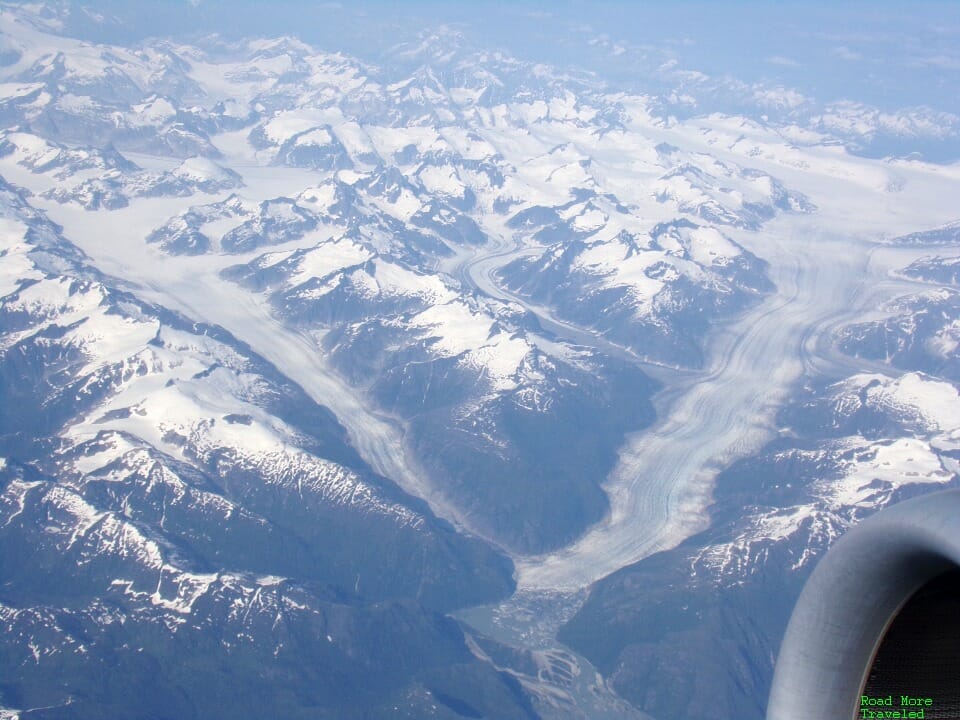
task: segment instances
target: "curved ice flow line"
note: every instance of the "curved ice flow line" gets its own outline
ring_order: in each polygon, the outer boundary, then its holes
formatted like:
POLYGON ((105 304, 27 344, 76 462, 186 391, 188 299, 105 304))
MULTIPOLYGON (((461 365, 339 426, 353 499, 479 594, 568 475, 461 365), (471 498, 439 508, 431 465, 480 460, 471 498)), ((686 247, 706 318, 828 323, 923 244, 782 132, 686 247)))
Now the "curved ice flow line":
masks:
POLYGON ((310 338, 287 327, 270 312, 268 307, 243 290, 233 290, 226 281, 216 276, 206 276, 201 283, 195 279, 165 285, 162 289, 151 283, 150 288, 169 307, 180 307, 192 318, 211 324, 220 325, 271 363, 286 377, 297 383, 319 404, 328 407, 346 430, 350 441, 362 459, 379 474, 395 482, 407 492, 426 501, 434 513, 462 527, 459 516, 432 488, 408 456, 403 439, 403 430, 399 422, 378 413, 363 403, 354 389, 349 387, 325 361, 325 354, 310 338))
MULTIPOLYGON (((758 445, 779 401, 801 370, 800 352, 809 357, 815 344, 809 330, 849 304, 843 290, 864 274, 861 260, 840 262, 857 247, 846 240, 841 247, 811 233, 802 238, 779 239, 770 230, 758 236, 737 238, 770 263, 772 277, 781 291, 724 331, 718 339, 716 361, 707 372, 680 379, 670 393, 671 402, 658 425, 627 439, 619 462, 605 485, 612 505, 608 517, 573 545, 545 556, 517 560, 520 589, 578 589, 651 553, 675 543, 700 526, 714 476, 722 463, 758 445), (782 364, 775 377, 756 377, 778 361, 782 364), (817 268, 822 264, 828 277, 818 279, 817 268), (748 411, 756 417, 753 423, 746 421, 748 411), (830 295, 815 292, 830 287, 830 295)), ((120 276, 136 282, 153 299, 201 321, 221 325, 305 389, 313 399, 331 409, 345 428, 359 455, 379 473, 397 482, 404 490, 427 501, 433 511, 464 529, 470 525, 427 482, 405 451, 402 425, 366 407, 329 366, 315 340, 291 332, 256 298, 218 277, 219 267, 198 267, 203 261, 165 257, 159 258, 140 243, 101 243, 105 228, 64 217, 83 241, 84 249, 120 276)), ((567 339, 626 357, 633 354, 598 335, 551 317, 549 311, 507 293, 494 282, 493 273, 513 256, 526 251, 507 242, 469 259, 460 268, 460 278, 490 295, 519 303, 538 315, 545 326, 567 339)), ((106 222, 124 237, 124 213, 120 210, 106 222)), ((76 215, 52 207, 51 216, 76 215)))
POLYGON ((299 385, 315 402, 328 408, 345 429, 350 442, 363 460, 378 474, 393 481, 406 492, 425 501, 437 516, 444 518, 462 530, 469 530, 469 524, 431 485, 406 450, 402 423, 367 406, 354 388, 349 387, 329 364, 325 353, 312 338, 290 329, 271 313, 268 303, 219 276, 222 265, 250 261, 258 252, 224 258, 217 256, 180 257, 162 254, 141 240, 165 218, 182 209, 182 200, 152 202, 151 212, 141 214, 134 208, 123 209, 104 215, 49 202, 39 203, 49 216, 67 229, 67 236, 91 257, 100 269, 122 279, 131 291, 149 301, 180 312, 192 320, 221 327, 273 365, 286 377, 299 385), (111 242, 118 237, 124 242, 111 242))
POLYGON ((570 343, 600 350, 609 355, 643 367, 651 376, 660 377, 663 370, 668 372, 672 381, 689 372, 683 369, 661 364, 638 355, 628 348, 608 340, 602 333, 584 328, 557 318, 549 308, 533 303, 530 299, 519 296, 500 287, 494 278, 495 273, 510 262, 523 256, 540 254, 544 248, 537 246, 520 246, 519 242, 501 239, 492 252, 477 252, 460 263, 454 271, 461 283, 476 289, 490 297, 520 305, 535 315, 543 329, 570 343))
MULTIPOLYGON (((780 238, 772 231, 741 241, 767 262, 778 291, 736 322, 720 328, 708 370, 681 381, 682 389, 658 424, 628 438, 604 487, 611 501, 608 516, 573 544, 553 553, 516 560, 519 591, 576 590, 657 551, 671 547, 703 527, 715 476, 727 463, 756 449, 773 434, 772 423, 776 411, 805 366, 833 364, 826 358, 816 356, 819 335, 840 317, 854 315, 853 303, 865 283, 871 247, 846 239, 841 243, 805 228, 780 238)), ((491 281, 492 266, 484 258, 465 265, 464 273, 476 287, 510 296, 491 281)), ((521 298, 509 298, 537 311, 521 298)))

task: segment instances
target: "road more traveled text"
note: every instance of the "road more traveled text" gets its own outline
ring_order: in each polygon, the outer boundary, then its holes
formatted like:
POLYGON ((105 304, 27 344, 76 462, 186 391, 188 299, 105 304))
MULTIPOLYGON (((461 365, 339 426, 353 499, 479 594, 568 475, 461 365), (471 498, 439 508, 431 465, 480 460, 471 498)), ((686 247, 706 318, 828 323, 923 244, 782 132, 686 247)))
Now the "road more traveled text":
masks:
POLYGON ((896 709, 894 709, 894 697, 891 695, 879 698, 862 695, 860 705, 860 720, 876 720, 889 718, 898 719, 912 719, 923 720, 925 708, 933 706, 932 698, 903 695, 899 696, 899 702, 896 709))

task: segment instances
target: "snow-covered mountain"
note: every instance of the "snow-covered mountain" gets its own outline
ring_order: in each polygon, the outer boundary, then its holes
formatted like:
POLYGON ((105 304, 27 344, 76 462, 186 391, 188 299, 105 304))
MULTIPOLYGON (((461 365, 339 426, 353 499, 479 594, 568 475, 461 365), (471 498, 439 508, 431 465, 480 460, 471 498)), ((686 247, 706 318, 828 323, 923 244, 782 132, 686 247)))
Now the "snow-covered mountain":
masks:
MULTIPOLYGON (((708 528, 676 547, 621 570, 595 585, 582 609, 559 633, 563 640, 592 660, 623 696, 658 718, 672 711, 693 719, 717 715, 761 717, 780 638, 793 604, 816 561, 853 524, 887 505, 917 494, 960 485, 960 392, 956 384, 957 343, 944 341, 956 323, 953 290, 939 289, 901 297, 885 306, 883 319, 839 327, 834 341, 843 352, 875 361, 881 372, 855 374, 833 382, 809 377, 805 389, 778 414, 779 435, 754 455, 735 462, 716 478, 708 528)), ((916 269, 932 265, 926 259, 896 270, 897 277, 921 275, 916 269)))
POLYGON ((458 672, 479 673, 478 681, 509 706, 511 689, 473 659, 455 628, 438 621, 433 612, 494 597, 510 589, 509 563, 477 541, 463 538, 424 506, 372 472, 358 456, 332 414, 221 328, 204 326, 135 298, 97 270, 9 185, 2 186, 3 279, 0 434, 3 438, 0 562, 4 582, 2 675, 23 678, 12 692, 16 707, 68 704, 80 715, 112 707, 126 713, 159 668, 161 683, 184 681, 184 712, 220 712, 224 697, 202 699, 204 688, 249 663, 272 668, 270 685, 235 693, 230 706, 287 707, 284 694, 309 692, 315 702, 342 716, 359 708, 338 705, 345 695, 329 693, 331 672, 357 687, 370 688, 368 665, 393 676, 385 683, 421 697, 407 699, 414 708, 432 693, 416 675, 436 671, 428 660, 405 670, 374 648, 393 636, 406 653, 422 632, 430 654, 446 646, 442 663, 466 663, 458 672), (116 691, 90 683, 105 673, 117 683, 116 691), (204 667, 217 647, 223 648, 221 668, 204 667), (290 672, 308 657, 315 669, 306 675, 290 672))
MULTIPOLYGON (((130 716, 161 705, 171 717, 589 717, 599 707, 619 718, 633 706, 656 717, 761 716, 773 653, 794 596, 816 558, 855 520, 900 497, 956 482, 957 310, 955 240, 956 169, 909 160, 867 161, 841 146, 853 106, 809 124, 694 112, 691 98, 622 91, 590 73, 563 70, 473 46, 447 26, 383 50, 379 63, 291 38, 179 37, 113 44, 68 36, 72 30, 123 23, 73 3, 0 6, 0 466, 0 718, 130 716), (447 613, 504 600, 542 564, 546 595, 569 603, 584 587, 549 586, 551 562, 573 564, 609 528, 612 540, 601 562, 568 575, 601 580, 559 637, 573 649, 536 647, 463 625, 447 613), (907 258, 864 295, 874 247, 907 258), (674 478, 651 438, 674 442, 683 465, 674 478)), ((575 609, 566 605, 543 614, 569 621, 575 609)))
MULTIPOLYGON (((956 382, 960 381, 960 293, 951 288, 941 287, 916 294, 900 297, 884 306, 884 319, 854 324, 844 328, 839 339, 839 348, 851 355, 889 363, 898 368, 918 370, 956 382)), ((950 270, 948 265, 917 261, 902 271, 905 276, 915 275, 925 280, 943 276, 950 270)))
POLYGON ((960 285, 960 257, 945 257, 936 255, 918 259, 903 270, 903 274, 908 278, 927 281, 931 283, 951 285, 955 286, 960 285))
POLYGON ((904 246, 911 246, 934 247, 943 246, 955 248, 960 239, 960 220, 929 229, 915 232, 896 237, 890 242, 904 246))
POLYGON ((558 316, 594 330, 637 353, 668 364, 694 366, 702 365, 702 339, 711 322, 743 308, 772 287, 763 274, 763 263, 717 229, 684 219, 659 224, 639 236, 616 226, 584 234, 560 233, 541 255, 517 259, 499 271, 504 284, 534 301, 556 307, 558 316))
MULTIPOLYGON (((290 40, 213 45, 208 49, 165 43, 135 58, 82 43, 57 75, 58 86, 117 112, 114 130, 83 128, 87 141, 41 130, 43 118, 63 104, 57 93, 41 106, 11 105, 20 130, 8 134, 3 167, 40 198, 122 218, 144 233, 119 254, 101 243, 86 218, 47 208, 96 260, 124 264, 123 277, 157 288, 152 275, 190 272, 176 257, 203 255, 202 271, 263 298, 277 322, 308 339, 376 411, 396 415, 406 426, 407 445, 443 502, 473 531, 518 551, 541 551, 565 544, 602 517, 608 505, 600 488, 621 438, 653 418, 647 399, 655 388, 631 357, 696 367, 701 335, 710 320, 732 315, 771 290, 762 263, 712 225, 754 229, 778 213, 808 213, 813 204, 766 173, 652 142, 637 130, 625 132, 617 102, 588 85, 571 86, 541 70, 535 88, 514 61, 490 58, 482 69, 459 59, 452 86, 428 66, 391 83, 379 69, 290 40), (152 127, 151 142, 185 124, 210 147, 181 162, 183 151, 144 144, 127 132, 132 125, 152 127), (583 246, 588 254, 554 265, 546 258, 583 246), (590 349, 583 344, 594 333, 607 333, 614 346, 590 349), (495 248, 504 268, 477 264, 495 248), (557 288, 549 298, 518 276, 557 288), (575 323, 582 332, 559 333, 555 321, 575 323), (540 316, 525 309, 526 297, 546 307, 540 316), (635 185, 625 179, 639 170, 647 181, 635 185), (594 418, 589 434, 581 432, 584 417, 594 418), (495 99, 481 92, 492 85, 500 88, 495 99), (116 74, 116 88, 102 88, 116 74)), ((16 82, 44 83, 61 39, 25 29, 19 33, 21 59, 4 70, 16 82)), ((4 22, 16 29, 25 22, 8 11, 4 22)))
POLYGON ((198 157, 188 158, 169 170, 153 172, 143 170, 111 147, 103 151, 96 149, 75 149, 47 141, 31 133, 9 132, 0 137, 0 151, 18 164, 36 173, 50 175, 59 182, 44 193, 44 197, 63 203, 75 203, 89 210, 116 209, 128 206, 133 197, 187 197, 199 192, 211 194, 242 186, 242 180, 236 172, 222 167, 208 158, 198 157))

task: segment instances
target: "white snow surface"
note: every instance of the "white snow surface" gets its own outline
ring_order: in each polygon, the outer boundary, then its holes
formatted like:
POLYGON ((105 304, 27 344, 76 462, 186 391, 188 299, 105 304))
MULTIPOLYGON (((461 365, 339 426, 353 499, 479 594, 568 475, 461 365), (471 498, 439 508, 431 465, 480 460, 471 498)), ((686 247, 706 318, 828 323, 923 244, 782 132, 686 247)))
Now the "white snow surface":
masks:
POLYGON ((474 311, 462 301, 454 301, 435 305, 410 318, 410 327, 423 329, 432 340, 432 348, 442 356, 461 356, 464 364, 486 370, 496 390, 510 390, 517 385, 512 378, 518 372, 520 364, 532 348, 525 340, 512 337, 507 333, 496 328, 495 323, 488 317, 474 311))
MULTIPOLYGON (((869 246, 833 238, 810 226, 778 236, 768 228, 761 243, 754 241, 752 250, 769 262, 780 293, 758 306, 715 340, 713 359, 706 371, 686 389, 650 431, 629 438, 605 487, 611 499, 611 514, 574 544, 556 553, 521 560, 518 564, 520 587, 576 589, 659 550, 668 549, 705 525, 714 476, 733 459, 755 452, 771 434, 774 415, 803 371, 815 369, 822 360, 811 353, 810 327, 821 333, 844 317, 853 318, 870 304, 870 296, 861 289, 868 270, 869 246), (839 255, 835 244, 843 242, 845 251, 839 255)), ((797 526, 781 518, 765 521, 776 535, 797 526)))
POLYGON ((809 490, 811 502, 778 509, 755 510, 748 508, 742 529, 733 541, 707 546, 694 559, 694 569, 702 566, 724 581, 739 583, 749 574, 762 569, 763 561, 773 544, 798 536, 799 554, 794 557, 794 569, 806 563, 850 526, 860 514, 881 508, 889 503, 894 493, 905 486, 918 485, 944 487, 955 478, 956 467, 948 467, 940 452, 957 448, 957 433, 960 429, 960 408, 957 387, 915 372, 897 376, 860 373, 833 386, 833 404, 839 413, 854 412, 859 407, 861 391, 866 390, 866 402, 873 408, 891 418, 913 425, 920 435, 868 441, 858 435, 824 443, 823 449, 791 452, 810 462, 839 464, 839 476, 817 480, 809 490))
POLYGON ((28 227, 19 219, 4 216, 0 216, 0 298, 4 297, 17 289, 21 282, 33 279, 38 279, 41 275, 27 255, 32 247, 23 241, 28 227))
MULTIPOLYGON (((598 133, 594 99, 567 91, 543 98, 514 98, 490 108, 464 87, 452 95, 462 114, 455 124, 437 93, 412 81, 398 84, 393 92, 434 104, 437 119, 390 127, 346 115, 338 103, 386 93, 362 64, 295 44, 283 45, 251 43, 247 60, 219 61, 195 48, 179 48, 189 60, 190 75, 212 99, 231 98, 233 117, 243 115, 258 94, 287 90, 279 82, 296 57, 310 73, 296 88, 295 108, 264 112, 263 133, 276 146, 303 132, 312 143, 333 135, 343 144, 358 169, 335 173, 339 180, 355 185, 371 171, 370 157, 394 165, 393 154, 412 144, 419 153, 452 152, 463 159, 491 161, 506 176, 501 188, 451 163, 412 165, 428 195, 460 197, 467 187, 478 196, 476 219, 495 242, 478 250, 474 265, 490 275, 510 253, 539 251, 530 237, 508 228, 492 209, 496 200, 516 201, 511 213, 536 205, 561 206, 583 189, 617 199, 577 207, 562 219, 590 241, 577 263, 613 286, 630 287, 639 313, 673 276, 649 277, 644 273, 657 256, 691 279, 740 255, 736 242, 767 262, 778 291, 711 339, 707 369, 682 382, 654 428, 627 438, 605 486, 611 500, 610 516, 566 549, 517 564, 522 588, 578 589, 659 549, 671 547, 703 525, 715 474, 731 460, 754 451, 771 435, 774 414, 802 373, 834 366, 835 358, 818 356, 817 338, 896 291, 872 263, 872 241, 955 220, 959 167, 855 157, 808 128, 778 128, 720 114, 667 121, 652 114, 652 98, 627 94, 596 96, 622 109, 623 127, 598 133), (691 234, 691 245, 627 257, 615 239, 622 228, 640 234, 680 216, 705 225, 691 234), (774 202, 775 182, 812 200, 816 212, 783 214, 758 233, 737 229, 734 222, 749 202, 774 202), (661 142, 680 150, 658 151, 661 142), (721 220, 707 223, 706 210, 721 220)), ((456 520, 458 516, 407 453, 400 424, 382 414, 332 370, 317 339, 297 334, 271 314, 266 300, 221 278, 224 267, 260 258, 259 252, 234 256, 172 257, 142 242, 149 232, 183 210, 182 199, 132 198, 130 208, 99 214, 33 197, 103 271, 122 277, 141 296, 232 332, 337 415, 357 449, 375 469, 428 500, 439 514, 456 520)), ((372 292, 415 294, 429 303, 409 321, 435 353, 484 371, 497 390, 508 390, 535 338, 501 330, 488 308, 470 302, 432 268, 410 269, 325 231, 273 248, 270 263, 307 250, 289 282, 296 284, 372 259, 373 273, 355 273, 356 283, 372 292)), ((136 87, 150 88, 159 57, 60 38, 31 28, 3 9, 0 31, 16 39, 24 57, 0 74, 0 97, 24 98, 40 87, 9 79, 34 64, 50 65, 53 47, 64 52, 70 89, 56 99, 63 111, 94 116, 103 109, 79 90, 82 80, 103 80, 117 58, 136 87)), ((240 448, 236 427, 208 420, 221 411, 218 392, 237 391, 242 380, 213 372, 209 386, 189 382, 190 360, 180 369, 147 374, 134 405, 147 414, 116 421, 115 429, 173 428, 204 442, 240 448), (173 388, 148 386, 161 380, 175 379, 173 388)), ((67 338, 91 353, 91 364, 130 362, 156 326, 97 311, 95 291, 74 298, 54 281, 44 281, 16 301, 33 312, 85 320, 67 338)), ((246 128, 213 137, 223 165, 243 175, 249 201, 298 196, 303 207, 328 208, 332 199, 321 173, 272 166, 274 150, 254 151, 246 128)), ((875 392, 875 400, 911 413, 942 443, 956 443, 956 388, 930 386, 924 378, 906 377, 875 392)), ((930 452, 904 438, 867 454, 836 491, 838 498, 859 503, 861 484, 877 472, 891 485, 911 477, 940 481, 930 452)), ((925 130, 930 117, 885 117, 838 104, 820 124, 865 134, 884 129, 908 134, 925 130)), ((31 272, 21 247, 23 229, 3 221, 0 289, 7 296, 31 272)), ((23 138, 17 156, 2 160, 3 176, 40 194, 57 180, 36 176, 16 161, 27 156, 45 158, 52 150, 45 141, 23 138)), ((260 456, 282 453, 289 430, 258 417, 243 433, 248 450, 260 456)), ((168 100, 153 92, 115 122, 163 124, 171 111, 168 100)), ((423 207, 423 198, 405 188, 394 202, 370 202, 404 223, 423 207)), ((798 525, 798 513, 786 512, 758 521, 758 532, 777 539, 798 525)), ((211 161, 200 159, 179 166, 193 178, 218 173, 211 161)), ((173 362, 153 349, 149 360, 165 367, 173 362)), ((769 102, 794 102, 780 93, 769 102)))
POLYGON ((186 159, 178 166, 173 170, 173 174, 190 180, 199 181, 207 181, 214 180, 221 181, 229 179, 229 175, 224 168, 211 159, 198 156, 194 156, 186 159))
POLYGON ((333 273, 347 267, 360 264, 372 258, 372 254, 367 248, 347 239, 323 243, 303 254, 299 260, 297 270, 290 278, 290 284, 295 286, 314 278, 324 278, 333 273))

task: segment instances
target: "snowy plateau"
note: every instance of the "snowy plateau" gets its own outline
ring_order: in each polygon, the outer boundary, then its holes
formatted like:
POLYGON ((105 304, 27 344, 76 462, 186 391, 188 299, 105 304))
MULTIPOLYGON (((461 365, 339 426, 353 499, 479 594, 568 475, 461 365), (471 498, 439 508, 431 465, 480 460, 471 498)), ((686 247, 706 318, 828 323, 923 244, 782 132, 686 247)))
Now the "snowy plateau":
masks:
POLYGON ((877 113, 848 104, 805 124, 717 112, 672 114, 664 100, 469 44, 448 28, 395 47, 378 63, 290 38, 167 37, 120 45, 85 39, 67 6, 2 4, 0 13, 0 718, 639 718, 763 718, 775 654, 793 603, 816 560, 854 523, 898 499, 960 484, 960 166, 908 158, 865 158, 843 141, 877 113))

